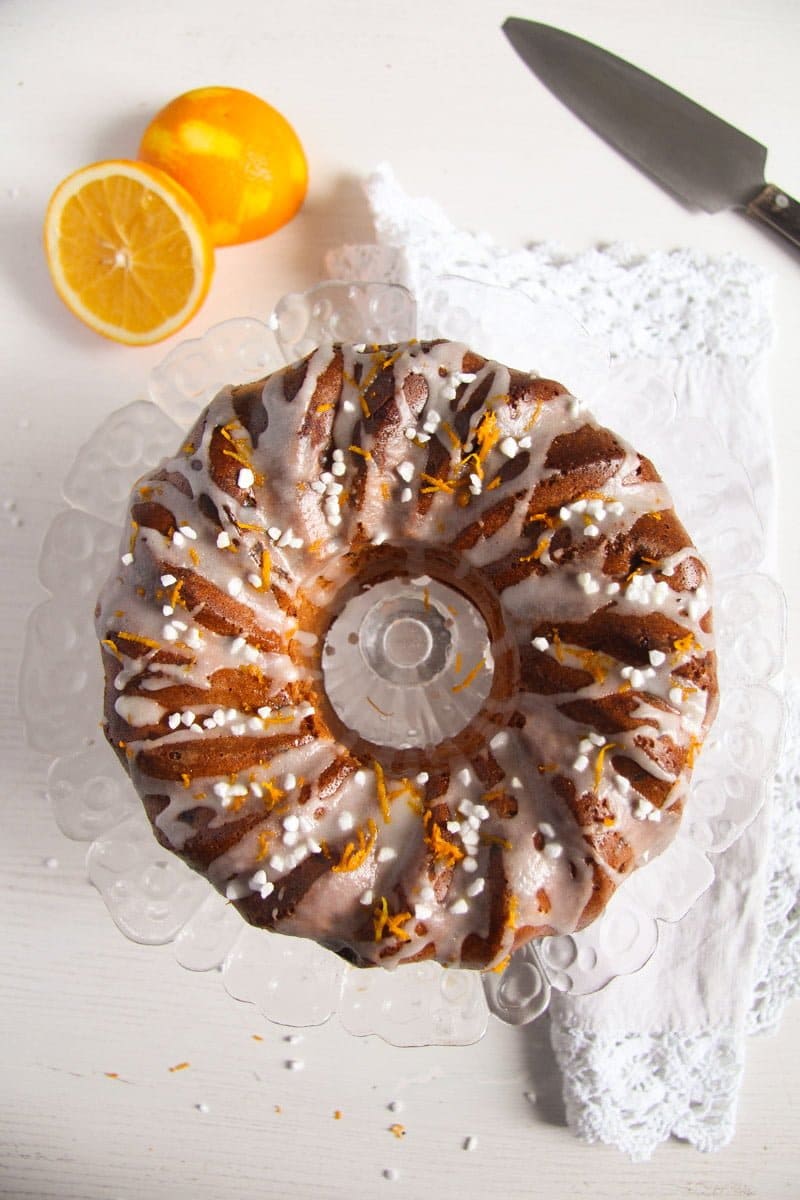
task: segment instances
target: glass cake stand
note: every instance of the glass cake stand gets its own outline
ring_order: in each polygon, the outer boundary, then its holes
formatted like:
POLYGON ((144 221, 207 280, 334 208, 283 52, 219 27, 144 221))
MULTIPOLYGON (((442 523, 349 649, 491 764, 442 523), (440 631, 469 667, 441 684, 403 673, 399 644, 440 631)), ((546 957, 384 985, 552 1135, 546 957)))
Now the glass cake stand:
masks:
POLYGON ((143 397, 110 414, 79 452, 62 488, 66 505, 45 534, 38 575, 51 595, 28 618, 19 698, 30 746, 50 757, 47 787, 57 822, 66 836, 88 843, 87 871, 119 929, 132 940, 149 945, 172 944, 177 961, 191 971, 219 970, 230 995, 255 1004, 270 1021, 299 1027, 323 1023, 334 1014, 353 1035, 376 1034, 395 1045, 468 1044, 483 1036, 490 1016, 519 1026, 544 1012, 553 989, 584 995, 642 967, 656 949, 660 921, 677 922, 714 879, 714 856, 729 847, 757 813, 777 757, 783 714, 782 698, 768 686, 783 666, 786 604, 777 583, 759 571, 764 538, 746 474, 712 426, 686 418, 664 382, 637 363, 611 368, 604 353, 566 312, 503 289, 449 276, 441 279, 432 326, 418 330, 414 299, 405 288, 388 284, 331 282, 282 298, 267 323, 251 318, 229 320, 174 348, 151 374, 143 397), (182 434, 223 385, 255 380, 328 340, 392 342, 439 335, 465 342, 489 357, 566 381, 601 419, 654 459, 678 502, 679 512, 714 575, 721 692, 720 712, 695 771, 692 792, 678 835, 668 851, 624 882, 600 918, 578 934, 541 939, 516 953, 504 973, 485 975, 424 962, 398 971, 358 970, 311 942, 251 928, 207 882, 156 843, 138 798, 98 729, 103 682, 93 623, 94 601, 117 553, 126 500, 134 481, 177 447, 182 434))

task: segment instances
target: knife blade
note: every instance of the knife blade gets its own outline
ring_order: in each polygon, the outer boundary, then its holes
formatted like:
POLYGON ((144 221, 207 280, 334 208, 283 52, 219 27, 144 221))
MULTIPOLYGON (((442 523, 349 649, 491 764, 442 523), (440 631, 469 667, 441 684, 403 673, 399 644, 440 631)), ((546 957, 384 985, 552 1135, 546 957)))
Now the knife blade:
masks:
POLYGON ((741 209, 800 247, 800 204, 783 190, 765 181, 766 147, 658 79, 596 45, 564 31, 541 23, 510 17, 503 23, 503 31, 520 58, 552 93, 597 134, 689 207, 713 213, 726 209, 741 209))

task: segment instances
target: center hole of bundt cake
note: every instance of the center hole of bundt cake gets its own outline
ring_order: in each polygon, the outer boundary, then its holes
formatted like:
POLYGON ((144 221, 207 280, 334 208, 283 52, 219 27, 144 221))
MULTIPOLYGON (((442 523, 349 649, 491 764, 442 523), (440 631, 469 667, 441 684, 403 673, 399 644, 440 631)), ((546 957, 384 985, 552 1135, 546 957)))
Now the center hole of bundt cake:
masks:
POLYGON ((388 595, 377 598, 365 614, 358 633, 358 646, 365 662, 379 678, 389 683, 408 687, 420 686, 431 682, 442 672, 448 661, 452 645, 452 639, 446 616, 429 600, 426 606, 424 599, 403 589, 399 595, 388 595))
POLYGON ((400 670, 407 669, 422 668, 430 659, 434 643, 434 638, 423 613, 399 615, 384 627, 382 645, 383 656, 388 664, 400 670))
POLYGON ((477 608, 461 593, 428 575, 415 578, 396 577, 368 586, 350 598, 327 632, 322 660, 325 691, 336 714, 351 731, 374 743, 399 748, 416 748, 434 745, 457 734, 479 711, 491 689, 494 668, 487 625, 477 608))

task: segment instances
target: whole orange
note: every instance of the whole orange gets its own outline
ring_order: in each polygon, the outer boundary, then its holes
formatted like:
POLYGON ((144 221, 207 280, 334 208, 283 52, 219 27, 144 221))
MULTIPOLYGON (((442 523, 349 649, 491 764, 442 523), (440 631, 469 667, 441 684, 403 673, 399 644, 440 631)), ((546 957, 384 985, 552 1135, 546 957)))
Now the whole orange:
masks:
POLYGON ((302 205, 307 190, 308 172, 306 158, 297 134, 280 112, 252 93, 231 87, 209 87, 192 90, 174 99, 155 116, 143 135, 138 157, 168 173, 186 189, 206 216, 214 245, 236 244, 264 237, 288 222, 302 205))

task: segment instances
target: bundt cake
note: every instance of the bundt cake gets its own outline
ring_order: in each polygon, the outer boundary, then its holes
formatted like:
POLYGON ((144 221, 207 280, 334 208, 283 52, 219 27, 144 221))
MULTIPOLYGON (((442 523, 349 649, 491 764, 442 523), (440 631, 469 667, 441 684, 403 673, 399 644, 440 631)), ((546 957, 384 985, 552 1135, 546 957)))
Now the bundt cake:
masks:
POLYGON ((668 491, 651 462, 595 420, 563 385, 486 360, 463 345, 437 340, 396 345, 326 345, 262 381, 222 389, 171 457, 134 486, 119 560, 98 600, 97 624, 106 676, 105 731, 136 787, 159 842, 209 878, 252 925, 314 939, 359 965, 393 966, 428 959, 468 968, 495 968, 529 938, 573 931, 594 920, 624 877, 666 847, 678 828, 694 760, 716 711, 717 689, 707 569, 673 510, 668 491))

